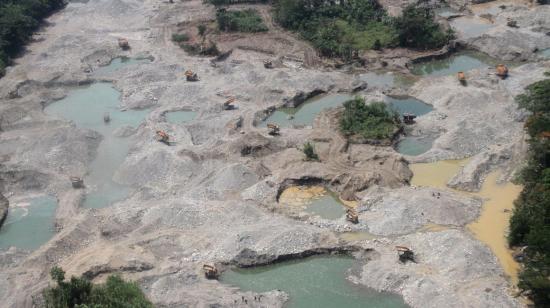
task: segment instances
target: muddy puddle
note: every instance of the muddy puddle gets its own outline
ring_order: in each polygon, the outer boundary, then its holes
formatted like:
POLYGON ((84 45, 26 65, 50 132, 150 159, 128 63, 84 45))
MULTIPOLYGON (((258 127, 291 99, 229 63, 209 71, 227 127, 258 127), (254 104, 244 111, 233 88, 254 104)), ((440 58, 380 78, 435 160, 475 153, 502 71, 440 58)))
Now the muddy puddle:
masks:
POLYGON ((180 124, 185 123, 191 121, 195 119, 198 113, 194 111, 171 111, 173 112, 168 112, 164 115, 166 119, 169 123, 176 124, 180 124))
POLYGON ((324 109, 340 107, 344 102, 353 98, 351 95, 345 94, 328 94, 326 95, 320 95, 313 98, 309 99, 296 108, 280 108, 273 112, 267 119, 262 122, 259 126, 264 127, 269 123, 275 123, 282 127, 305 126, 311 126, 316 116, 324 109))
POLYGON ((325 219, 338 219, 344 216, 348 206, 352 207, 355 206, 355 202, 346 201, 345 203, 341 200, 339 198, 337 194, 328 190, 321 186, 294 186, 286 189, 282 192, 279 198, 279 204, 297 209, 302 210, 311 215, 318 216, 325 219))
POLYGON ((480 36, 488 31, 494 27, 494 24, 490 21, 484 18, 481 18, 477 16, 470 16, 466 17, 461 17, 453 19, 450 22, 451 27, 461 36, 466 39, 472 38, 480 36))
POLYGON ((50 239, 54 234, 54 221, 57 204, 57 199, 51 196, 45 195, 26 200, 11 203, 9 208, 8 215, 6 220, 0 229, 0 249, 7 249, 12 246, 26 250, 35 250, 50 239))
POLYGON ((93 72, 96 74, 102 75, 104 74, 108 74, 116 71, 124 67, 133 65, 137 65, 149 63, 152 61, 150 59, 144 58, 139 59, 126 57, 117 57, 112 60, 108 65, 100 67, 93 72))
POLYGON ((496 66, 498 61, 482 53, 473 51, 461 51, 442 59, 436 59, 424 62, 417 63, 413 65, 411 72, 416 75, 431 76, 443 76, 452 75, 462 71, 463 73, 473 69, 481 69, 496 66))
POLYGON ((77 127, 93 130, 101 134, 103 138, 97 150, 96 156, 90 167, 89 171, 84 178, 84 183, 86 187, 86 196, 82 206, 96 208, 101 208, 126 198, 129 192, 129 188, 114 181, 113 176, 117 169, 124 162, 133 140, 129 137, 118 137, 114 134, 116 130, 124 127, 136 128, 147 116, 149 110, 121 110, 119 104, 120 93, 108 83, 97 83, 86 87, 75 89, 64 98, 46 107, 45 112, 74 122, 77 127), (107 112, 111 121, 105 123, 104 116, 107 112))
MULTIPOLYGON (((487 245, 495 255, 499 261, 505 273, 509 276, 513 283, 517 283, 517 277, 519 266, 512 256, 512 252, 508 247, 506 237, 508 232, 509 220, 514 200, 518 197, 522 187, 511 183, 496 183, 500 172, 496 171, 489 174, 485 180, 479 192, 474 193, 460 192, 482 198, 484 201, 482 211, 478 219, 474 222, 468 225, 468 229, 473 233, 476 238, 487 245)), ((418 164, 411 164, 410 167, 414 174, 410 184, 417 186, 428 186, 443 189, 450 189, 445 184, 467 163, 468 159, 462 160, 440 161, 434 163, 418 164)))
POLYGON ((392 308, 407 307, 402 298, 397 295, 379 292, 353 284, 346 278, 355 262, 353 258, 342 256, 320 256, 297 260, 289 261, 271 265, 244 269, 234 269, 226 271, 221 275, 221 282, 236 286, 243 290, 258 292, 265 292, 273 290, 281 290, 289 294, 289 300, 285 306, 290 308, 295 307, 303 308, 362 307, 392 308))

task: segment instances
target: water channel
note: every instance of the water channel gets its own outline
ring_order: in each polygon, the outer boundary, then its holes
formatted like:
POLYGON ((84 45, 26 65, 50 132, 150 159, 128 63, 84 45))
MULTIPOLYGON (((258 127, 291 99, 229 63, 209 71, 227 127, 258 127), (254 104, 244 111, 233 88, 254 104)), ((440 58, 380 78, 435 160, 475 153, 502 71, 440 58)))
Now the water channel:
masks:
POLYGON ((346 278, 354 264, 355 260, 349 257, 341 256, 319 256, 296 260, 265 266, 242 269, 229 270, 223 273, 220 280, 225 283, 233 285, 245 290, 257 292, 265 292, 273 290, 282 290, 289 294, 290 298, 285 307, 292 308, 332 308, 339 307, 384 308, 394 308, 407 307, 402 298, 397 295, 379 292, 353 284, 346 278))
POLYGON ((6 220, 0 229, 0 249, 6 249, 12 246, 22 249, 29 250, 33 250, 39 247, 50 239, 54 234, 54 218, 57 205, 57 199, 48 195, 43 195, 27 200, 10 204, 8 215, 6 220))

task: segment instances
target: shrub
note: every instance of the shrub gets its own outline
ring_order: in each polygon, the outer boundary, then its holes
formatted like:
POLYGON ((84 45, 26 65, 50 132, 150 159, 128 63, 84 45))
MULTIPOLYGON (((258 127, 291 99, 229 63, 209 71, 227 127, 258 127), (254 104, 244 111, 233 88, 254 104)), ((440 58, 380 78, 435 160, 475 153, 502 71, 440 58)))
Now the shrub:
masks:
POLYGON ((109 276, 105 284, 99 284, 95 285, 86 279, 79 277, 73 277, 67 282, 65 281, 65 273, 60 267, 53 267, 50 272, 52 279, 56 282, 56 286, 48 288, 43 291, 44 306, 47 308, 69 308, 78 307, 83 308, 87 307, 100 308, 135 308, 152 308, 153 306, 146 298, 142 292, 136 284, 132 282, 127 282, 118 276, 109 276))
POLYGON ((528 246, 525 250, 526 257, 523 271, 519 275, 520 280, 518 286, 522 289, 531 291, 533 300, 536 306, 545 307, 550 306, 550 157, 550 139, 547 134, 550 133, 550 78, 528 85, 524 93, 515 98, 519 106, 528 110, 531 114, 525 124, 525 128, 530 137, 527 164, 520 173, 519 179, 524 187, 519 197, 515 202, 515 207, 510 222, 510 231, 508 239, 509 243, 514 246, 523 245, 528 246))
POLYGON ((306 142, 303 146, 303 150, 302 150, 306 157, 306 160, 319 160, 319 158, 315 151, 315 149, 314 147, 310 142, 306 142))
POLYGON ((179 43, 187 41, 190 39, 189 35, 185 33, 181 33, 183 34, 173 34, 172 37, 172 41, 179 43))
POLYGON ((267 26, 263 22, 261 17, 256 10, 250 9, 239 11, 228 11, 224 9, 218 9, 216 15, 218 26, 221 31, 255 32, 263 32, 268 31, 267 26))
POLYGON ((399 115, 395 112, 388 109, 385 103, 381 102, 376 102, 366 105, 364 99, 357 97, 344 103, 344 110, 340 122, 340 126, 343 132, 349 135, 356 134, 368 139, 382 139, 393 138, 394 133, 400 126, 399 115))

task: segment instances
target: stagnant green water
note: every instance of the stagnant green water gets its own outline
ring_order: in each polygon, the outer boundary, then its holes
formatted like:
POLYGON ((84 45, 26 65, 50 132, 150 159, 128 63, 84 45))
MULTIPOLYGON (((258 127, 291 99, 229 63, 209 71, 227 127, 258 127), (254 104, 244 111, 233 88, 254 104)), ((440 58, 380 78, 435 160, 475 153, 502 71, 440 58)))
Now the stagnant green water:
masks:
POLYGON ((345 213, 345 208, 343 204, 339 200, 335 193, 327 192, 326 194, 320 197, 313 200, 306 208, 306 212, 313 214, 325 219, 338 219, 342 217, 345 213))
POLYGON ((446 58, 427 61, 419 63, 413 65, 411 72, 416 75, 437 76, 443 76, 455 74, 461 71, 466 72, 473 69, 477 69, 486 68, 498 64, 496 60, 491 58, 490 57, 478 52, 468 51, 461 51, 446 58))
POLYGON ((29 250, 33 250, 39 247, 50 239, 54 234, 54 219, 57 202, 56 198, 49 196, 41 196, 25 202, 10 204, 8 215, 6 220, 0 229, 0 249, 6 249, 12 246, 23 249, 29 250))
POLYGON ((244 290, 258 292, 265 292, 273 290, 282 290, 289 294, 290 298, 286 306, 290 308, 329 308, 346 307, 379 308, 398 308, 407 306, 399 296, 392 294, 378 292, 352 284, 346 278, 354 263, 354 259, 342 256, 321 256, 291 261, 265 266, 243 269, 236 269, 225 271, 221 276, 220 280, 224 283, 236 286, 244 290))
POLYGON ((145 110, 132 110, 122 111, 119 107, 119 101, 120 93, 107 83, 97 83, 86 87, 76 89, 69 93, 65 98, 50 105, 45 109, 46 113, 64 118, 73 121, 78 127, 90 129, 99 132, 103 138, 98 148, 95 160, 91 164, 90 169, 84 180, 87 191, 83 206, 97 208, 107 206, 126 197, 129 192, 128 188, 113 181, 113 175, 127 155, 132 141, 128 138, 114 137, 113 132, 118 128, 125 126, 137 127, 144 119, 149 111, 145 110), (108 111, 111 121, 105 124, 103 116, 108 111))
POLYGON ((393 97, 388 97, 387 100, 389 103, 391 108, 395 110, 402 115, 405 113, 411 113, 415 115, 420 116, 430 112, 434 109, 431 105, 424 103, 424 102, 413 97, 399 97, 401 98, 393 97))
POLYGON ((188 122, 196 118, 197 114, 197 112, 191 111, 174 111, 172 112, 167 112, 165 115, 166 120, 171 123, 175 124, 179 124, 183 123, 188 122))
POLYGON ((343 94, 330 94, 328 95, 320 95, 306 101, 297 108, 280 108, 273 112, 266 120, 261 123, 261 126, 265 127, 269 123, 275 123, 282 127, 291 127, 294 125, 312 125, 315 118, 322 110, 329 108, 333 108, 341 106, 344 102, 353 98, 351 95, 343 94))
POLYGON ((539 55, 545 59, 550 59, 550 48, 548 49, 547 49, 540 51, 539 55))
POLYGON ((367 72, 369 73, 360 74, 359 77, 362 80, 367 82, 368 88, 376 88, 383 89, 390 88, 395 86, 400 87, 406 87, 411 85, 414 83, 414 79, 408 76, 402 74, 391 72, 367 72))
POLYGON ((419 137, 406 137, 399 141, 396 146, 396 150, 400 153, 405 155, 416 156, 424 153, 431 149, 433 144, 434 138, 425 136, 419 137))
POLYGON ((149 59, 139 59, 124 57, 120 57, 113 59, 108 65, 97 68, 94 73, 99 74, 107 74, 115 71, 125 66, 142 64, 146 63, 150 63, 152 61, 149 59))

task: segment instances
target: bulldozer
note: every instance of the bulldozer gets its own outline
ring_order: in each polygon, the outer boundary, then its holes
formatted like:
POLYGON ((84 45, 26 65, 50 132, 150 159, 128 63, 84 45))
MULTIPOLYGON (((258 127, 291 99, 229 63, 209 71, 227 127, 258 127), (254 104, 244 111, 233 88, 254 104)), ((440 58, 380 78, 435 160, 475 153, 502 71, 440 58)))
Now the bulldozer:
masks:
POLYGON ((359 221, 357 212, 353 209, 352 210, 351 208, 346 210, 346 220, 354 224, 357 224, 359 221))
POLYGON ((130 48, 128 40, 124 38, 119 38, 118 40, 118 44, 120 48, 124 50, 128 50, 130 48))
POLYGON ((204 264, 203 266, 203 270, 206 278, 209 279, 217 279, 219 275, 219 273, 217 269, 214 265, 208 264, 204 264))
POLYGON ((496 75, 502 79, 504 80, 505 79, 508 77, 508 68, 503 64, 498 64, 496 67, 496 75))
POLYGON ((223 103, 223 110, 230 110, 235 109, 235 106, 233 104, 236 100, 236 98, 235 97, 231 97, 223 103))
POLYGON ((156 132, 156 136, 158 141, 167 144, 165 145, 170 145, 169 136, 167 133, 161 130, 157 130, 156 132))
POLYGON ((186 77, 186 80, 191 82, 198 81, 200 80, 197 74, 190 70, 188 70, 184 73, 186 77))
POLYGON ((273 64, 271 60, 264 60, 264 68, 268 69, 272 69, 273 68, 273 64))
POLYGON ((464 86, 466 86, 466 77, 464 72, 461 71, 457 73, 457 77, 460 83, 464 86))
POLYGON ((70 179, 71 183, 73 188, 77 189, 82 188, 84 188, 84 183, 82 178, 74 176, 71 176, 70 179))
POLYGON ((276 136, 280 134, 280 127, 277 125, 273 123, 267 123, 268 133, 268 134, 272 136, 276 136))
POLYGON ((405 263, 408 261, 410 261, 416 263, 417 263, 415 259, 414 253, 410 248, 403 246, 395 246, 396 249, 398 253, 398 257, 400 262, 405 263))

